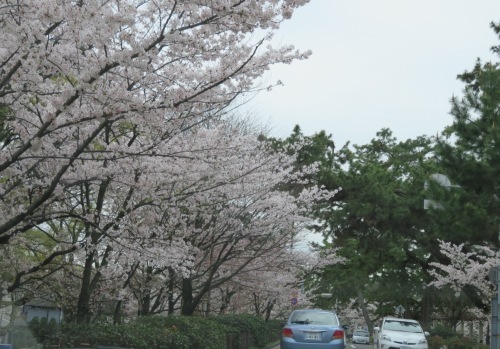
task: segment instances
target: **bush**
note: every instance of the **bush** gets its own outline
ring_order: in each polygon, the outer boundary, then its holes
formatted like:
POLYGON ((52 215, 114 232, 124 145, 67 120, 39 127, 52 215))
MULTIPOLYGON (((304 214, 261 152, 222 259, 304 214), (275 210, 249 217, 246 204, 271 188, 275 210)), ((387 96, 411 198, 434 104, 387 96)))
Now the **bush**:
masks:
POLYGON ((479 343, 467 337, 458 336, 445 339, 439 336, 433 336, 428 338, 428 343, 429 349, 440 349, 444 348, 451 349, 489 349, 489 346, 479 343))
POLYGON ((429 349, 440 349, 443 347, 444 341, 442 337, 437 335, 432 335, 434 336, 430 336, 427 338, 428 344, 429 349))
POLYGON ((438 336, 445 339, 448 338, 458 337, 459 336, 457 332, 452 328, 448 326, 440 324, 437 325, 435 325, 430 331, 431 336, 438 336))
POLYGON ((451 338, 447 341, 447 345, 448 349, 474 349, 479 347, 479 343, 476 342, 467 337, 454 337, 456 338, 451 338))
POLYGON ((281 337, 282 330, 283 326, 283 322, 280 320, 271 320, 267 322, 267 327, 269 334, 269 342, 275 341, 280 339, 281 337))
POLYGON ((155 321, 151 321, 150 323, 138 321, 123 325, 121 325, 126 333, 123 339, 121 346, 137 349, 153 348, 164 349, 176 348, 183 349, 196 348, 192 343, 188 334, 179 330, 175 327, 168 327, 158 319, 155 321))
MULTIPOLYGON (((225 347, 226 335, 228 331, 223 325, 214 322, 206 318, 181 316, 173 316, 171 317, 156 317, 156 320, 160 322, 161 326, 160 328, 166 329, 169 333, 180 333, 189 339, 189 349, 217 349, 225 347)), ((155 321, 153 319, 139 319, 138 323, 144 322, 155 321)))
POLYGON ((181 316, 158 316, 142 317, 128 323, 116 325, 99 323, 83 325, 64 323, 56 328, 52 325, 37 319, 30 323, 30 327, 38 343, 42 344, 44 348, 49 348, 52 343, 47 339, 53 337, 56 331, 59 337, 63 337, 63 345, 67 348, 81 347, 84 342, 94 348, 98 346, 112 346, 139 349, 218 349, 226 347, 226 337, 230 334, 248 334, 253 341, 255 346, 262 348, 268 343, 276 338, 279 322, 266 322, 260 318, 245 314, 233 314, 206 318, 181 316))
POLYGON ((268 343, 270 335, 266 322, 261 318, 246 314, 228 314, 211 317, 210 319, 221 324, 226 325, 230 331, 237 333, 248 333, 252 339, 254 345, 258 347, 264 347, 268 343))
MULTIPOLYGON (((199 318, 179 319, 174 321, 177 326, 168 324, 164 319, 171 319, 157 317, 144 321, 139 320, 124 324, 115 325, 107 324, 90 324, 86 325, 66 324, 61 325, 61 333, 66 348, 79 347, 85 343, 94 348, 98 346, 113 346, 140 349, 156 348, 161 349, 194 349, 203 348, 212 349, 224 347, 225 339, 224 332, 212 324, 200 325, 199 318)), ((43 327, 35 323, 39 330, 35 333, 38 343, 44 344, 44 348, 50 348, 44 340, 43 327)))

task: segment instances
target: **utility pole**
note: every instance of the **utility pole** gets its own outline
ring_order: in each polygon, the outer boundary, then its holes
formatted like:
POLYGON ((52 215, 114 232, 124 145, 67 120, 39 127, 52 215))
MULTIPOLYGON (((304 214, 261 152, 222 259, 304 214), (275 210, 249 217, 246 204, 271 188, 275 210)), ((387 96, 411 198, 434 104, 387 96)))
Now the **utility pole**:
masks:
POLYGON ((499 339, 500 333, 499 308, 500 298, 499 299, 500 279, 499 274, 500 270, 500 266, 496 266, 491 268, 489 272, 489 278, 490 282, 496 285, 496 292, 492 297, 491 310, 492 308, 491 327, 491 332, 490 349, 500 349, 500 343, 499 339))

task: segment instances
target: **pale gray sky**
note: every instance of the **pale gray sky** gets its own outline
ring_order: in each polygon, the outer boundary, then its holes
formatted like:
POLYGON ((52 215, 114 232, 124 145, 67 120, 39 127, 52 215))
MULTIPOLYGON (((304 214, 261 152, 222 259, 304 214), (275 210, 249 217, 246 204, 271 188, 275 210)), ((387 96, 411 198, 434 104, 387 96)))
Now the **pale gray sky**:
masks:
POLYGON ((276 43, 291 44, 302 50, 312 49, 313 55, 309 60, 274 67, 266 77, 270 81, 282 80, 285 85, 257 95, 247 106, 251 113, 270 126, 274 136, 285 137, 290 134, 295 124, 299 124, 307 136, 324 129, 340 147, 347 141, 356 144, 367 144, 381 128, 388 127, 400 141, 423 135, 434 135, 451 123, 449 98, 454 94, 460 94, 464 85, 456 79, 456 75, 472 68, 478 56, 484 61, 498 60, 490 51, 490 47, 499 43, 489 23, 500 21, 500 0, 422 0, 418 1, 396 0, 313 0, 308 4, 296 11, 293 18, 284 24, 275 37, 276 43))

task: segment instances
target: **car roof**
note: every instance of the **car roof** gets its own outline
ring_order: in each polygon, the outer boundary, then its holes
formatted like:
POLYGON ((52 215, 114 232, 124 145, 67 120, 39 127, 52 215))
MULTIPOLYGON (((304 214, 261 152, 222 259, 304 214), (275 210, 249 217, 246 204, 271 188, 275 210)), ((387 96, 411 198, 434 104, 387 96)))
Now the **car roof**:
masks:
POLYGON ((293 310, 293 312, 322 312, 336 314, 334 311, 319 309, 295 309, 297 310, 293 310))
POLYGON ((409 319, 393 317, 385 317, 384 320, 400 321, 411 322, 418 323, 418 321, 413 319, 409 319))

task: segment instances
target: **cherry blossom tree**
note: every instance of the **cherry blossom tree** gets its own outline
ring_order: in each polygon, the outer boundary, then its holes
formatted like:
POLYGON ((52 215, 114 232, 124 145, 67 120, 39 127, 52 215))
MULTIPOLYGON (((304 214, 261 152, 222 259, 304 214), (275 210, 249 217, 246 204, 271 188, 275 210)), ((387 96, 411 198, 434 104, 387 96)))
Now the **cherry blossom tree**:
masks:
POLYGON ((375 315, 376 305, 374 304, 369 304, 366 308, 367 314, 364 314, 363 308, 359 306, 359 299, 353 299, 355 298, 349 300, 341 309, 339 315, 342 321, 342 324, 347 324, 352 330, 359 329, 366 329, 371 330, 373 335, 373 324, 377 319, 376 313, 375 315), (367 316, 368 314, 369 321, 366 320, 367 316), (371 326, 367 325, 371 322, 371 326))
POLYGON ((431 263, 432 268, 431 273, 435 280, 429 284, 439 290, 441 302, 435 308, 436 315, 446 319, 447 325, 454 328, 463 317, 485 319, 488 323, 490 315, 490 306, 489 301, 495 293, 495 286, 489 278, 489 273, 493 267, 500 265, 500 257, 498 251, 487 246, 475 245, 471 246, 463 243, 458 245, 450 242, 440 241, 441 252, 446 258, 448 262, 438 263, 431 263))
MULTIPOLYGON (((492 286, 487 279, 488 272, 494 266, 500 265, 497 252, 499 244, 499 183, 499 146, 500 134, 497 127, 499 120, 498 107, 500 103, 500 71, 498 62, 482 62, 478 59, 472 68, 458 75, 458 79, 465 84, 462 95, 453 96, 451 103, 452 124, 444 130, 435 147, 435 153, 441 167, 440 172, 446 175, 453 185, 449 187, 439 186, 432 190, 434 200, 439 200, 440 207, 426 211, 433 222, 432 233, 437 233, 441 240, 440 247, 445 259, 434 264, 435 286, 441 288, 451 287, 457 295, 464 295, 473 300, 472 304, 488 310, 492 286)), ((489 24, 499 39, 500 26, 495 23, 489 24)), ((500 48, 497 44, 491 48, 492 52, 499 54, 500 48)))
POLYGON ((440 244, 441 251, 449 260, 449 264, 439 263, 430 263, 434 268, 431 272, 435 279, 431 284, 439 288, 446 286, 450 286, 458 295, 465 286, 472 286, 478 291, 483 299, 490 299, 494 291, 493 285, 488 278, 488 274, 491 268, 500 265, 500 256, 498 252, 486 246, 474 246, 467 252, 464 244, 457 245, 449 242, 441 241, 440 244))
MULTIPOLYGON (((12 293, 37 272, 37 280, 54 272, 48 267, 64 257, 83 267, 78 304, 78 317, 85 322, 90 311, 90 299, 103 280, 128 279, 139 261, 155 261, 155 268, 167 268, 179 275, 190 275, 197 258, 208 245, 207 238, 223 228, 209 225, 215 213, 233 222, 232 229, 226 229, 221 246, 234 250, 236 246, 225 239, 245 217, 255 219, 247 232, 269 227, 258 223, 272 218, 263 211, 286 207, 281 219, 296 217, 290 213, 295 207, 293 202, 311 200, 317 193, 307 191, 299 198, 277 197, 267 191, 288 173, 269 182, 284 165, 274 162, 249 181, 240 180, 266 164, 266 157, 253 161, 253 154, 222 137, 217 123, 232 106, 237 98, 260 88, 255 82, 270 65, 306 58, 310 52, 300 53, 291 46, 274 48, 266 43, 283 20, 290 18, 294 10, 308 1, 136 1, 128 0, 84 2, 44 0, 8 1, 0 7, 1 43, 0 49, 0 101, 2 109, 2 150, 0 154, 0 244, 18 244, 26 233, 32 229, 43 231, 57 243, 36 261, 23 266, 1 286, 12 293), (271 184, 265 190, 243 195, 231 190, 258 186, 265 181, 271 184), (53 229, 59 222, 77 221, 72 231, 53 229), (200 238, 200 222, 211 227, 213 233, 200 238), (224 212, 217 202, 225 203, 224 212), (233 149, 233 154, 219 152, 233 149)), ((255 149, 255 142, 246 142, 250 149, 255 149)))
POLYGON ((272 64, 306 58, 310 54, 297 52, 290 46, 275 49, 265 43, 283 20, 291 17, 293 10, 308 1, 134 1, 130 0, 85 2, 40 0, 18 2, 8 0, 0 9, 2 44, 0 48, 0 96, 2 105, 8 107, 7 125, 12 141, 0 154, 1 197, 0 243, 7 243, 12 237, 48 220, 56 214, 50 209, 53 202, 61 200, 64 192, 81 182, 81 178, 105 179, 107 174, 105 163, 133 157, 161 155, 159 145, 181 132, 187 132, 211 118, 219 116, 239 95, 256 90, 255 81, 272 64))
MULTIPOLYGON (((88 182, 65 201, 54 203, 60 215, 79 219, 82 223, 70 239, 65 235, 52 235, 53 240, 67 237, 66 241, 58 241, 59 246, 81 246, 72 252, 73 262, 82 265, 81 285, 78 298, 77 317, 82 322, 90 321, 90 316, 97 311, 94 307, 105 301, 122 301, 134 283, 133 273, 145 271, 146 283, 140 287, 143 293, 135 296, 144 313, 152 294, 165 295, 165 285, 174 277, 182 283, 177 286, 183 299, 183 314, 191 314, 212 289, 220 287, 237 275, 252 269, 252 261, 258 258, 266 260, 292 247, 291 242, 311 219, 306 215, 314 201, 327 199, 336 193, 320 190, 313 186, 294 197, 278 188, 280 183, 300 181, 304 173, 315 170, 314 165, 298 173, 292 166, 294 158, 266 149, 266 143, 259 142, 254 135, 242 136, 222 125, 217 128, 207 128, 181 135, 169 142, 170 149, 182 149, 182 156, 190 161, 185 161, 173 156, 161 162, 150 163, 151 157, 129 157, 129 166, 111 162, 109 166, 120 165, 107 177, 114 180, 95 184, 88 182), (96 295, 108 295, 106 300, 92 301, 96 295), (148 278, 154 274, 161 274, 159 285, 156 278, 148 278)), ((25 274, 21 272, 15 277, 18 282, 25 274)), ((22 239, 22 234, 12 240, 22 239)))
POLYGON ((229 307, 233 309, 243 309, 247 312, 260 316, 267 320, 271 318, 279 318, 289 313, 294 307, 290 301, 293 289, 299 291, 300 307, 311 306, 316 295, 314 289, 307 289, 303 288, 305 276, 315 272, 325 264, 336 263, 342 263, 343 259, 338 257, 334 250, 328 255, 320 256, 317 252, 293 249, 289 243, 280 249, 275 249, 271 255, 254 260, 249 268, 232 279, 226 292, 221 292, 228 304, 223 304, 225 310, 229 307), (237 300, 227 299, 228 293, 237 300))

